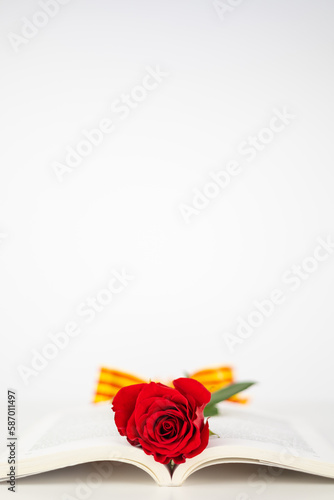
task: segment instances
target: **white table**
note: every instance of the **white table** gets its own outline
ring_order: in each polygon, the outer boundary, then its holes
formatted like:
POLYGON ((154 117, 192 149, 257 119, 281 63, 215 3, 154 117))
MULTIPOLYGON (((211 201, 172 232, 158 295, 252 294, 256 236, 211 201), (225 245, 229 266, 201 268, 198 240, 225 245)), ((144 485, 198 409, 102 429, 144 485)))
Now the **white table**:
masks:
MULTIPOLYGON (((268 500, 297 499, 334 500, 334 480, 285 470, 277 477, 272 476, 268 467, 255 465, 235 464, 212 466, 197 472, 185 481, 183 486, 178 488, 158 487, 146 473, 133 466, 122 464, 114 464, 112 472, 100 485, 94 488, 81 486, 87 484, 87 477, 94 469, 92 464, 85 464, 17 480, 17 490, 14 498, 28 500, 74 500, 98 499, 165 500, 205 500, 209 499, 248 500, 263 499, 268 500), (78 491, 78 485, 85 489, 78 491)), ((334 444, 334 404, 311 405, 306 403, 300 404, 283 404, 273 403, 266 409, 279 414, 302 417, 319 430, 334 444)), ((22 404, 19 411, 20 433, 33 421, 33 413, 30 405, 22 404)), ((13 498, 5 485, 1 484, 1 498, 13 498)), ((42 413, 39 408, 39 416, 51 409, 44 405, 42 413)), ((263 405, 252 405, 253 409, 265 410, 263 405)))

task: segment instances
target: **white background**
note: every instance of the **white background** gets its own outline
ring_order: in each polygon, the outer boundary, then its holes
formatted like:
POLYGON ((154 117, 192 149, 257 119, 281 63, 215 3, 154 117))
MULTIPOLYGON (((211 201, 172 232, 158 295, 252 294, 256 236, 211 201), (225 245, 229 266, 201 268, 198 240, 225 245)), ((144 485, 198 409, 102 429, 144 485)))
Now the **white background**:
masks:
POLYGON ((238 379, 259 381, 251 392, 253 400, 327 400, 333 398, 334 253, 292 293, 282 281, 282 274, 312 255, 318 238, 334 237, 333 218, 333 70, 332 61, 334 4, 329 0, 289 0, 283 1, 245 0, 220 17, 210 0, 71 0, 29 40, 14 51, 8 33, 21 34, 24 16, 30 20, 42 8, 34 0, 1 0, 1 62, 0 267, 1 395, 5 399, 7 386, 17 389, 21 402, 42 399, 91 401, 99 366, 105 364, 154 379, 166 380, 206 366, 231 363, 236 369, 238 379), (82 130, 95 128, 103 117, 115 118, 116 130, 59 183, 53 162, 63 162, 67 147, 74 147, 83 139, 82 130), (242 173, 186 225, 179 204, 191 204, 194 187, 203 190, 213 171, 221 170, 234 158, 242 162, 242 173), (225 332, 235 333, 238 317, 247 318, 257 300, 267 299, 274 288, 283 290, 286 300, 231 353, 224 339, 225 332), (70 320, 80 323, 81 331, 57 356, 25 383, 17 370, 19 366, 31 367, 34 349, 40 353, 50 340, 47 334, 60 332, 70 320), (127 288, 89 323, 77 315, 77 306, 106 287, 113 269, 135 276, 127 288), (142 82, 149 65, 169 74, 124 121, 111 112, 110 104, 142 82), (286 109, 296 118, 249 162, 238 153, 238 145, 268 126, 275 109, 286 109))

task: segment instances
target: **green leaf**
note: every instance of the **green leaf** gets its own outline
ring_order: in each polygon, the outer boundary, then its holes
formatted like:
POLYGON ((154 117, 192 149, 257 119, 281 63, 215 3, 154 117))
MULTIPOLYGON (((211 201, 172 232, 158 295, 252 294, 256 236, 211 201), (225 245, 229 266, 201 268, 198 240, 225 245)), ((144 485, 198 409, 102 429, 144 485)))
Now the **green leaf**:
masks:
POLYGON ((210 437, 212 435, 218 436, 219 438, 219 435, 211 430, 209 428, 209 433, 210 437))
POLYGON ((207 404, 209 405, 206 405, 203 412, 205 417, 208 417, 218 415, 219 412, 217 407, 213 405, 207 404))
POLYGON ((238 383, 232 384, 212 393, 211 396, 210 402, 208 404, 205 409, 209 406, 214 405, 222 401, 227 399, 236 394, 248 388, 254 384, 256 383, 254 382, 240 382, 242 383, 238 383))

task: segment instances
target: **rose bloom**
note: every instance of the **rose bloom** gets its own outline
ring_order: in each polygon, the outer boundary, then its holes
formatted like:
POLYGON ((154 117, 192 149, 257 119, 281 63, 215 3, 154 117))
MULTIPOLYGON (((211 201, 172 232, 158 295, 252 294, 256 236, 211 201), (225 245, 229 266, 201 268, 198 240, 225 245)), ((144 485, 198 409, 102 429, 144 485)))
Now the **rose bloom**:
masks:
POLYGON ((208 422, 204 422, 203 409, 210 400, 211 394, 200 382, 189 378, 180 378, 173 381, 174 389, 160 383, 151 382, 132 385, 120 389, 114 398, 112 408, 115 413, 115 422, 120 434, 127 437, 128 442, 132 445, 140 445, 146 454, 153 455, 155 460, 166 465, 172 460, 177 464, 185 462, 186 458, 194 457, 203 451, 208 444, 209 434, 208 422))

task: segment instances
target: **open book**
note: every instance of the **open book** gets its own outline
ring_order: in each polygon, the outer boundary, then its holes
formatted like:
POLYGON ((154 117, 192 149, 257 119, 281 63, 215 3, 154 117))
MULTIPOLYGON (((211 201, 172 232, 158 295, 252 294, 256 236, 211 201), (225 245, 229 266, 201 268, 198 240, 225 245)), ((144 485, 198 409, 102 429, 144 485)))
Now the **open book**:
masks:
MULTIPOLYGON (((300 423, 296 424, 275 417, 253 412, 247 408, 236 408, 225 404, 221 405, 221 415, 210 418, 210 429, 219 436, 210 436, 209 446, 200 454, 175 467, 172 474, 167 466, 156 462, 152 456, 146 455, 142 449, 130 445, 125 438, 120 436, 115 426, 110 404, 102 403, 54 415, 37 423, 24 438, 19 437, 17 478, 87 462, 104 461, 116 461, 130 463, 146 471, 161 486, 179 486, 193 472, 210 465, 233 462, 263 464, 334 478, 334 449, 319 435, 300 423)), ((0 481, 7 480, 8 466, 6 455, 0 459, 0 481)))

